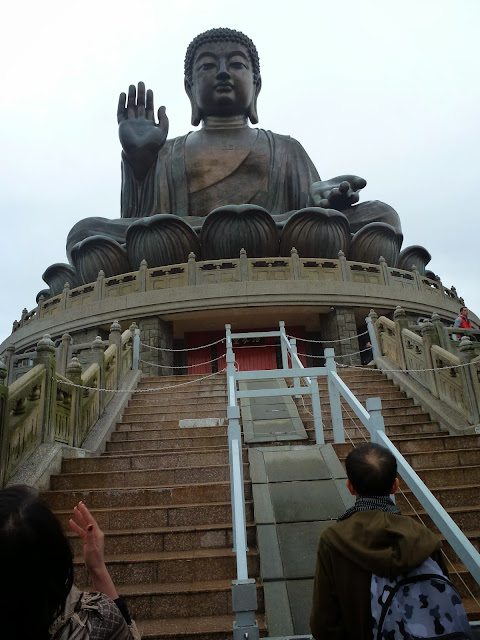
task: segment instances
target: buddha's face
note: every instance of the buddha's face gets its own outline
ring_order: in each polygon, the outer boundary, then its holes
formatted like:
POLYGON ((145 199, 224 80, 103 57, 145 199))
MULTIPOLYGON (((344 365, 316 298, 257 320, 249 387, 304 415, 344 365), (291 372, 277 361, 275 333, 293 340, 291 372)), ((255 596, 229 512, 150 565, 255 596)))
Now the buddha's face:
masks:
POLYGON ((256 90, 250 57, 246 48, 237 42, 213 42, 201 45, 196 51, 193 66, 191 93, 193 99, 196 104, 202 119, 208 116, 226 116, 249 115, 250 108, 254 101, 256 90))

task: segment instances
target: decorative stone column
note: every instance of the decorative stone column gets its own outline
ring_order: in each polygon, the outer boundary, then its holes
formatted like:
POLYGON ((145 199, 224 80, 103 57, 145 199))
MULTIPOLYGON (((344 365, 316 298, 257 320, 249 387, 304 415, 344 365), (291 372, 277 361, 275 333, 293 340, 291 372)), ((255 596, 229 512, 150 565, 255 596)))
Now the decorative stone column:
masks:
POLYGON ((57 370, 62 376, 66 375, 67 364, 69 360, 70 350, 70 346, 72 342, 72 338, 70 334, 66 333, 62 335, 60 344, 57 351, 57 370))
MULTIPOLYGON (((468 400, 469 407, 472 423, 473 424, 478 424, 480 420, 480 409, 474 383, 472 376, 477 375, 473 365, 469 366, 465 366, 460 369, 460 374, 465 391, 465 395, 468 400)), ((475 352, 474 346, 469 337, 463 336, 460 342, 459 355, 460 363, 467 365, 473 359, 475 352)))
MULTIPOLYGON (((105 347, 102 340, 100 336, 97 336, 93 342, 91 347, 92 353, 91 359, 92 363, 98 364, 99 368, 99 380, 98 385, 100 389, 105 389, 105 360, 104 355, 105 347)), ((99 398, 100 414, 101 415, 105 406, 105 402, 106 400, 104 392, 100 392, 99 398)))
POLYGON ((33 363, 36 367, 39 363, 45 367, 45 380, 44 407, 43 422, 42 443, 53 443, 55 435, 55 406, 57 394, 57 387, 55 374, 56 370, 55 349, 54 343, 51 339, 49 334, 45 334, 41 340, 37 343, 36 352, 33 363))
POLYGON ((77 386, 72 389, 71 427, 73 432, 72 442, 73 446, 79 447, 82 443, 80 442, 81 436, 82 403, 83 393, 83 389, 80 388, 82 384, 82 366, 78 359, 75 356, 69 363, 66 368, 66 376, 73 384, 77 386))
POLYGON ((432 346, 435 345, 439 346, 439 338, 433 323, 429 322, 425 322, 422 326, 421 331, 423 342, 423 352, 424 364, 426 371, 426 375, 430 392, 437 398, 439 395, 437 389, 436 381, 433 369, 433 360, 431 350, 432 346))
POLYGON ((397 306, 394 313, 395 331, 396 345, 397 357, 397 361, 403 370, 406 370, 406 363, 404 351, 403 346, 403 341, 402 332, 404 328, 408 328, 408 322, 406 316, 405 310, 398 306, 397 306))
POLYGON ((122 344, 121 346, 122 335, 121 326, 118 321, 114 321, 110 328, 109 340, 109 344, 116 344, 116 373, 115 388, 118 389, 120 385, 121 379, 121 374, 122 360, 121 356, 122 352, 122 344))
POLYGON ((139 320, 140 336, 140 357, 139 368, 147 377, 172 375, 173 355, 173 351, 165 351, 162 349, 173 349, 173 326, 171 322, 167 322, 162 320, 156 316, 145 318, 139 320))

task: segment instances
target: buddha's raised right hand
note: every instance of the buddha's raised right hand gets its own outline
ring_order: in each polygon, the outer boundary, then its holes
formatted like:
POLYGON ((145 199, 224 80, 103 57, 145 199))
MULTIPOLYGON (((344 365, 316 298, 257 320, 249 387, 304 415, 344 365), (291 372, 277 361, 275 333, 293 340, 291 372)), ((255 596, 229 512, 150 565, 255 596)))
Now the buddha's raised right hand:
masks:
POLYGON ((153 94, 151 90, 146 91, 144 82, 138 82, 138 92, 134 85, 130 85, 128 92, 128 99, 125 93, 120 93, 117 115, 119 126, 119 137, 124 151, 131 165, 136 177, 140 179, 144 177, 156 159, 158 153, 163 146, 167 138, 169 125, 164 106, 158 108, 158 125, 155 121, 153 94))

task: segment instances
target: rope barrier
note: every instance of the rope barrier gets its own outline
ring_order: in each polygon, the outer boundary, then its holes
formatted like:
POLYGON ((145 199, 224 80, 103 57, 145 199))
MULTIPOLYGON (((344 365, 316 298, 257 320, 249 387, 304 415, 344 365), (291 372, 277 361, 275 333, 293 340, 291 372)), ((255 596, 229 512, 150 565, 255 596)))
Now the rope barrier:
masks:
POLYGON ((334 340, 315 340, 303 338, 296 337, 291 335, 287 335, 288 338, 296 338, 297 341, 299 341, 311 343, 324 344, 328 343, 329 344, 341 342, 347 342, 356 338, 361 337, 368 334, 368 330, 364 332, 350 337, 334 340))
POLYGON ((225 338, 222 338, 214 342, 204 345, 183 349, 172 349, 166 348, 156 347, 152 345, 147 345, 146 343, 140 342, 140 345, 146 348, 159 351, 176 352, 185 352, 197 350, 209 347, 220 343, 225 341, 225 338))
POLYGON ((146 361, 139 358, 139 362, 152 366, 160 368, 177 369, 184 369, 188 367, 197 367, 212 363, 217 361, 226 356, 224 354, 214 359, 204 362, 200 363, 176 366, 172 365, 164 365, 146 361))
MULTIPOLYGON (((57 381, 63 385, 69 386, 86 390, 114 393, 143 393, 154 392, 187 386, 226 372, 226 368, 214 373, 205 375, 205 376, 174 385, 170 385, 163 387, 157 387, 151 388, 130 390, 112 389, 108 389, 78 385, 70 381, 65 380, 57 381)), ((52 376, 52 380, 56 380, 52 376)))

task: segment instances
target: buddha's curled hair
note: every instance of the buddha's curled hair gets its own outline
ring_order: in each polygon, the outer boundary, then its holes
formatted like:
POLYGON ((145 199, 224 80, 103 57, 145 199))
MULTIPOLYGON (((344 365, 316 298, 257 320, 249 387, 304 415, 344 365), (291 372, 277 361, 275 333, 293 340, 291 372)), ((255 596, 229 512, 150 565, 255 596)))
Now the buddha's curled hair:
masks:
POLYGON ((185 58, 184 69, 185 76, 190 83, 192 80, 192 69, 196 50, 203 44, 213 42, 235 42, 244 46, 249 53, 251 58, 254 81, 257 82, 260 72, 260 64, 257 50, 252 40, 242 32, 227 28, 215 28, 206 31, 198 35, 192 40, 187 49, 185 58))

